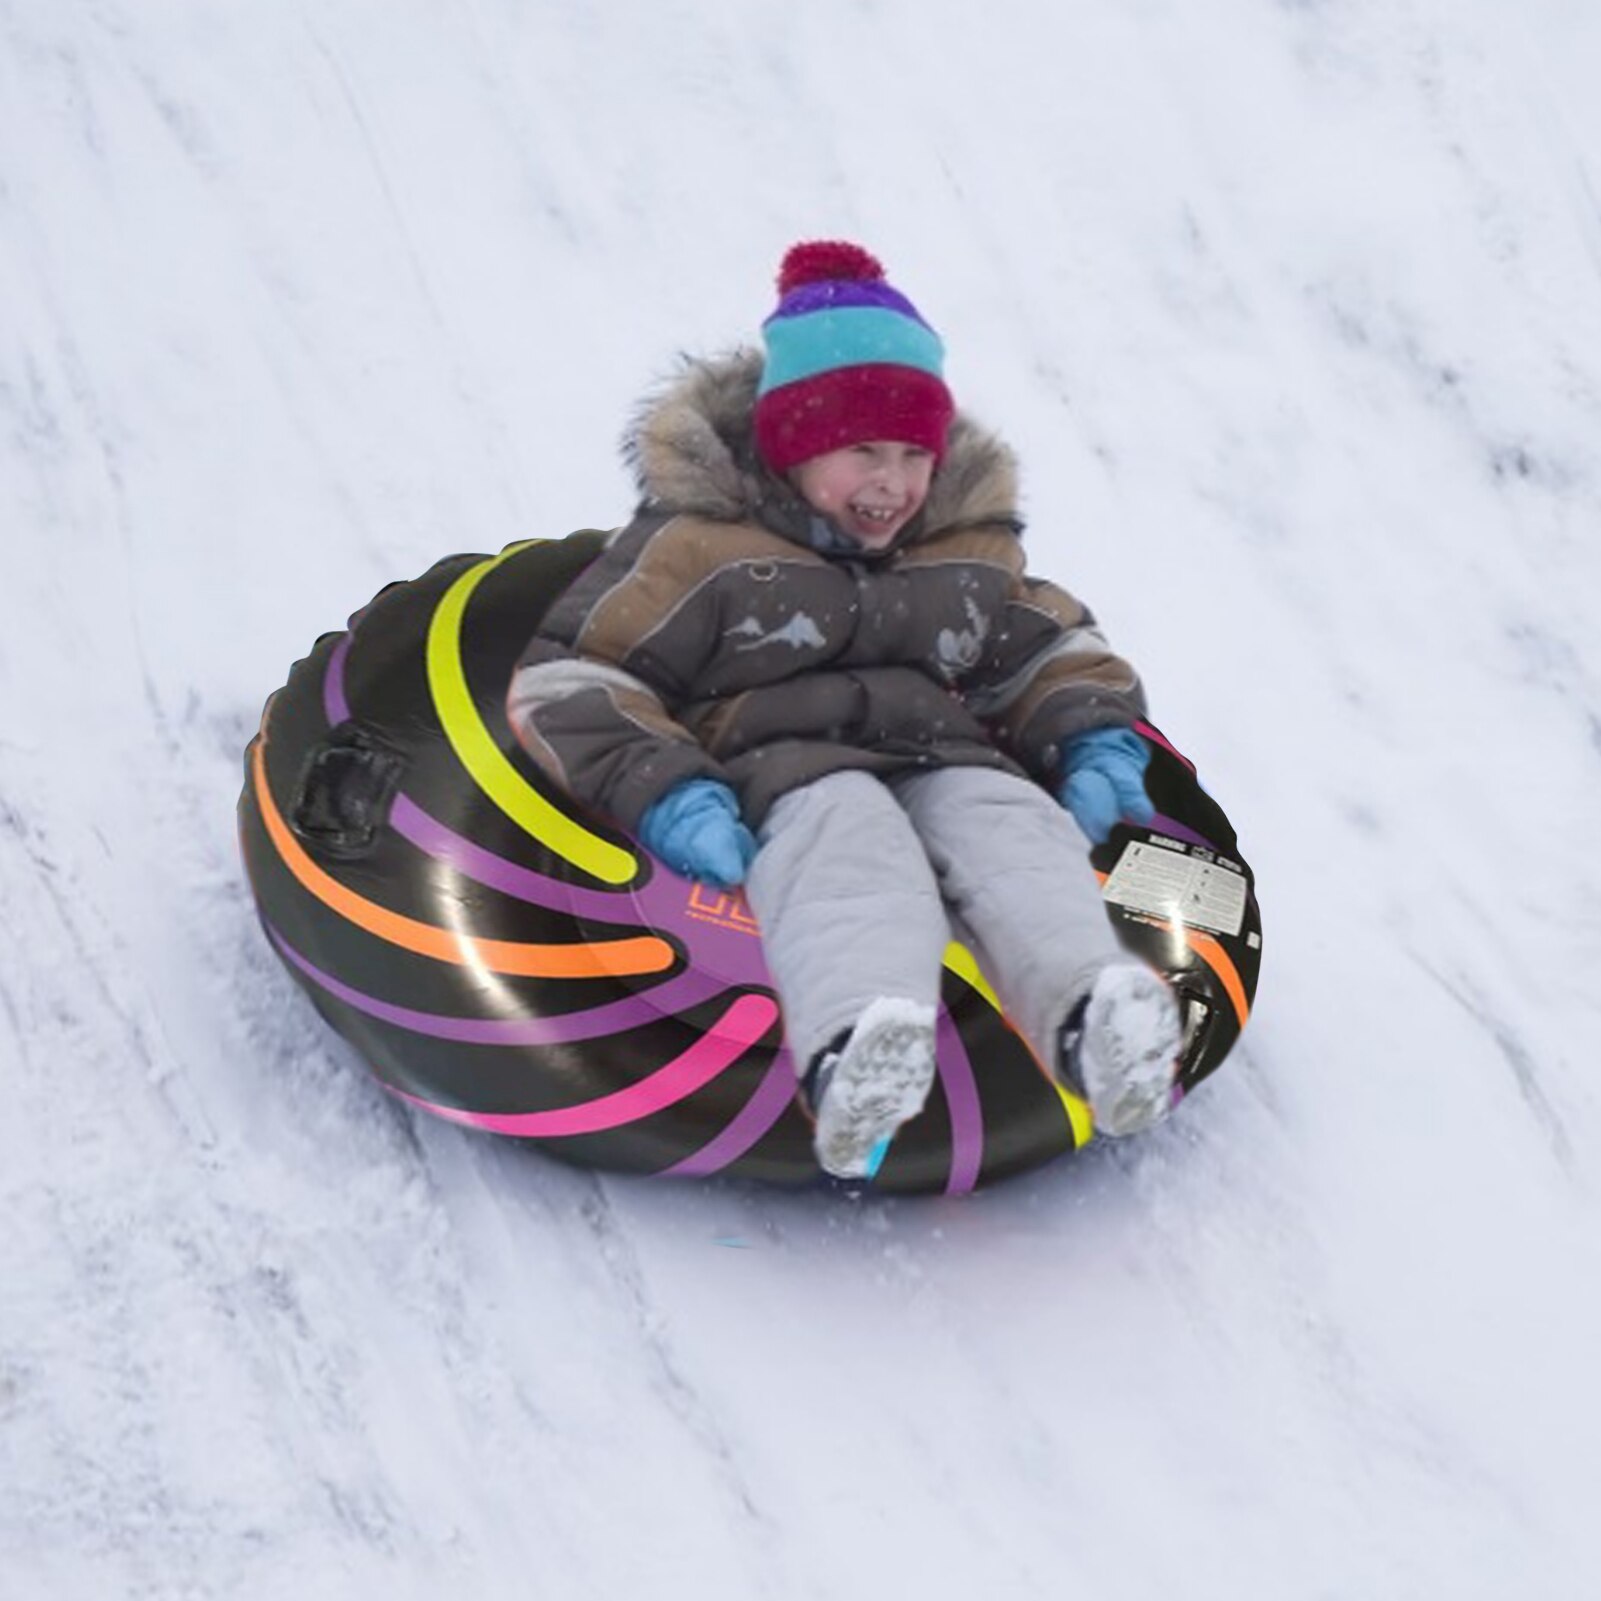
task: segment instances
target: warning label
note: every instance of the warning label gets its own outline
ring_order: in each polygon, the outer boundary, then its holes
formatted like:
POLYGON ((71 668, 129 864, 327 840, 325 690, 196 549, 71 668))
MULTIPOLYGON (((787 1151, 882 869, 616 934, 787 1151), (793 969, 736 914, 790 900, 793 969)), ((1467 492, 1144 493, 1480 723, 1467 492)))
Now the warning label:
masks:
POLYGON ((1179 842, 1161 843, 1132 842, 1125 847, 1102 892, 1108 902, 1216 933, 1238 935, 1243 924, 1247 898, 1247 882, 1241 870, 1179 842))

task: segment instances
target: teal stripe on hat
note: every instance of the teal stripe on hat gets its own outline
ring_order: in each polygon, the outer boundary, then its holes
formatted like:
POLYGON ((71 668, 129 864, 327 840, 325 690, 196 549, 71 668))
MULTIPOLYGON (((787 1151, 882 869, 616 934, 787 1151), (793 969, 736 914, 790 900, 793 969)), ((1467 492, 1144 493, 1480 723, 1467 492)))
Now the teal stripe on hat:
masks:
POLYGON ((941 376, 944 350, 941 338, 925 325, 893 310, 867 307, 822 310, 794 317, 776 316, 764 323, 767 358, 758 394, 843 367, 871 364, 895 364, 919 369, 937 377, 941 376))

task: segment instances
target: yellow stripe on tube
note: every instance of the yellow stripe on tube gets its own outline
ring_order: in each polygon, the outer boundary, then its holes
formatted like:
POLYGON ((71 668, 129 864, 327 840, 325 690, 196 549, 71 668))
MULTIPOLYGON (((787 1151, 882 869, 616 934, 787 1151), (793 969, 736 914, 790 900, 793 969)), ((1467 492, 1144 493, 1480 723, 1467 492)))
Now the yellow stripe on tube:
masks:
POLYGON ((944 966, 954 973, 979 992, 993 1009, 1001 1011, 1001 1005, 992 987, 984 976, 971 952, 963 944, 953 941, 948 944, 944 956, 944 966))
MULTIPOLYGON (((998 1011, 1002 1010, 999 1000, 970 951, 963 945, 953 941, 947 947, 944 957, 944 965, 980 993, 991 1007, 998 1011)), ((1051 1074, 1047 1072, 1048 1079, 1060 1098, 1072 1130, 1075 1148, 1083 1147, 1093 1136, 1093 1117, 1087 1104, 1068 1090, 1051 1074)))
POLYGON ((478 584, 515 549, 484 561, 464 573, 442 597, 431 620, 427 643, 427 674, 435 707, 452 750, 477 785, 513 822, 568 861, 602 882, 621 885, 634 877, 638 866, 631 853, 597 836, 546 799, 517 772, 481 719, 466 679, 461 652, 461 628, 467 605, 478 584))

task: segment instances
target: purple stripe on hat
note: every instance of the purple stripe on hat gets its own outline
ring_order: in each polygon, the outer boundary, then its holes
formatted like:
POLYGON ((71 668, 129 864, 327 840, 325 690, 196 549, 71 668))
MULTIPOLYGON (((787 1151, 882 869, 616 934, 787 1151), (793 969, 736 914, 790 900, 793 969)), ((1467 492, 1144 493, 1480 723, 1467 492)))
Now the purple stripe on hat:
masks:
POLYGON ((830 280, 801 286, 786 295, 768 321, 804 315, 821 310, 849 307, 871 307, 892 310, 929 326, 909 300, 885 281, 830 280))

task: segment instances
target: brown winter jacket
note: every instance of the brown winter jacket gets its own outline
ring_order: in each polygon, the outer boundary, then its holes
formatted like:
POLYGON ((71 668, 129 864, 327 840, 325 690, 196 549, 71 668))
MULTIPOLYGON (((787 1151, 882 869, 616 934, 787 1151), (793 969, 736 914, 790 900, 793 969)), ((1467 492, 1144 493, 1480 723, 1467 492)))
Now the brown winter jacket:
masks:
POLYGON ((732 784, 753 827, 784 792, 842 768, 883 772, 949 765, 988 765, 1052 781, 1064 737, 1096 726, 1125 725, 1145 712, 1141 687, 1132 667, 1111 652, 1088 610, 1064 590, 1025 574, 1012 452, 959 415, 922 511, 885 552, 866 553, 836 531, 755 457, 750 427, 761 356, 744 352, 688 364, 673 383, 643 406, 624 448, 644 496, 639 511, 552 606, 518 664, 507 701, 512 725, 535 760, 576 797, 635 830, 646 808, 680 779, 708 775, 732 784))

